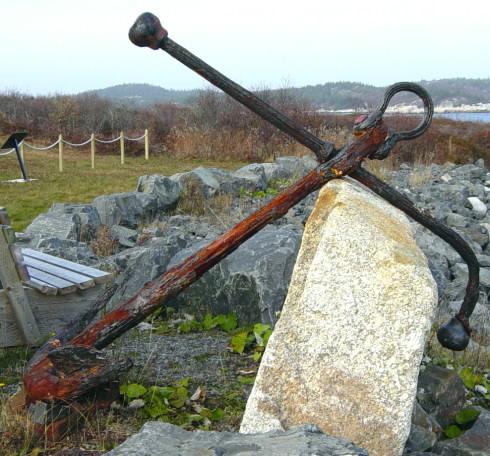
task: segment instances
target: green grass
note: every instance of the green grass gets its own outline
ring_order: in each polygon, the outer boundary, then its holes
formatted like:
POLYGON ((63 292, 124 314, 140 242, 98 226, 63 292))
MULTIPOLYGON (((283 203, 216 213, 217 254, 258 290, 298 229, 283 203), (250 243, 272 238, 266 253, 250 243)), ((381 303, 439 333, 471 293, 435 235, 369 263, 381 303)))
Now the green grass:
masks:
POLYGON ((95 169, 91 169, 90 164, 89 150, 71 150, 65 147, 62 174, 58 170, 58 160, 57 151, 37 152, 26 148, 25 161, 29 177, 38 180, 27 183, 5 183, 6 180, 20 178, 20 171, 14 154, 0 157, 0 206, 6 207, 15 231, 22 231, 39 214, 45 211, 54 203, 83 203, 90 202, 98 195, 135 190, 138 177, 145 174, 160 174, 167 175, 190 170, 198 166, 210 166, 228 169, 236 169, 244 164, 239 162, 204 160, 189 160, 177 159, 163 155, 150 155, 148 162, 141 156, 132 156, 127 152, 124 166, 120 164, 120 157, 115 155, 96 155, 95 169))

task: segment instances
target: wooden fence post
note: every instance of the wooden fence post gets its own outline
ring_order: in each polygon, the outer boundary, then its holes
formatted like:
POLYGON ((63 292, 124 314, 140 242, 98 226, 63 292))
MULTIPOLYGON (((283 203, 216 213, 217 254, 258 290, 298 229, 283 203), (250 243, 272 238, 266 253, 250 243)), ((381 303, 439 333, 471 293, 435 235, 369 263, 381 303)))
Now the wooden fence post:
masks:
POLYGON ((145 136, 144 140, 145 150, 145 160, 149 160, 149 140, 148 129, 145 129, 145 136))
POLYGON ((124 140, 124 133, 122 130, 120 133, 120 146, 121 162, 122 166, 124 163, 124 158, 125 160, 124 152, 125 154, 124 147, 125 147, 124 140))
POLYGON ((35 345, 40 342, 41 335, 26 294, 16 268, 14 257, 11 252, 10 246, 15 242, 15 235, 11 227, 0 224, 0 280, 11 305, 20 331, 27 345, 35 345))
POLYGON ((453 152, 453 147, 452 136, 449 136, 448 145, 449 158, 451 159, 453 152))
POLYGON ((60 134, 59 137, 59 172, 63 172, 63 141, 62 134, 60 134))
POLYGON ((95 136, 93 132, 91 135, 91 168, 94 169, 95 167, 95 136))

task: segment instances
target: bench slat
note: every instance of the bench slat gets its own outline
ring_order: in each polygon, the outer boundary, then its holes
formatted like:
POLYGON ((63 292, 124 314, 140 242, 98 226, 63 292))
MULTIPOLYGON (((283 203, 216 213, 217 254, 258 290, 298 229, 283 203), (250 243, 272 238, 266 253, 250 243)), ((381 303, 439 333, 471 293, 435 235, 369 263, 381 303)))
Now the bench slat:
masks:
POLYGON ((111 279, 112 275, 110 273, 63 259, 41 252, 28 248, 22 248, 21 250, 23 255, 29 257, 37 259, 68 270, 85 275, 94 279, 96 283, 104 283, 111 279))
POLYGON ((84 275, 65 269, 61 267, 50 264, 30 257, 24 256, 24 263, 27 267, 31 266, 39 270, 58 277, 63 279, 76 285, 81 289, 89 288, 95 286, 95 283, 93 279, 84 275))
POLYGON ((34 278, 30 278, 29 280, 24 281, 24 283, 28 286, 37 290, 44 294, 49 295, 55 295, 58 293, 58 289, 40 280, 34 278))
POLYGON ((77 290, 77 285, 45 272, 29 266, 27 266, 28 271, 31 279, 37 279, 46 283, 49 285, 58 289, 60 294, 66 294, 71 293, 77 290))

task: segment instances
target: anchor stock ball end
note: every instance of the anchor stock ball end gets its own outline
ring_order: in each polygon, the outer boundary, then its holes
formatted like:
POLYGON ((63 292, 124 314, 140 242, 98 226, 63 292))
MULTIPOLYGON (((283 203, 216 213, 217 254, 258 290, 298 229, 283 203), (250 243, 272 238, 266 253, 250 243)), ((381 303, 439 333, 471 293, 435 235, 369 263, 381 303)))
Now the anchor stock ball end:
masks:
POLYGON ((140 47, 149 47, 154 50, 159 49, 162 41, 168 36, 168 32, 162 27, 158 17, 157 17, 151 13, 146 12, 139 16, 129 31, 129 38, 132 43, 140 47))
POLYGON ((465 349, 468 345, 470 337, 463 325, 455 316, 452 319, 440 327, 437 332, 437 337, 440 343, 446 348, 456 351, 461 351, 465 349))

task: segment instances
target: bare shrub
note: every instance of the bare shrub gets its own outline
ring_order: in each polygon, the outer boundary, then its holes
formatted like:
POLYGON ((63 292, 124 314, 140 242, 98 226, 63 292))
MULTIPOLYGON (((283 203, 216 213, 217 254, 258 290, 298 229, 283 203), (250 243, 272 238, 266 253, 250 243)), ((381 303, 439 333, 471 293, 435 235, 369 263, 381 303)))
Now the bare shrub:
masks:
POLYGON ((96 236, 94 240, 90 243, 91 248, 97 256, 108 256, 112 255, 116 253, 118 244, 117 240, 113 238, 110 232, 110 228, 105 225, 101 225, 97 230, 96 236))

